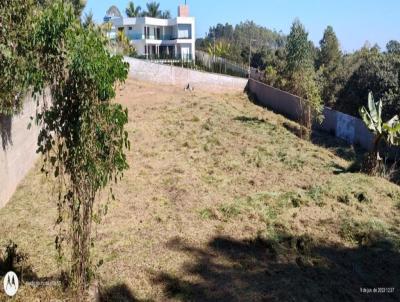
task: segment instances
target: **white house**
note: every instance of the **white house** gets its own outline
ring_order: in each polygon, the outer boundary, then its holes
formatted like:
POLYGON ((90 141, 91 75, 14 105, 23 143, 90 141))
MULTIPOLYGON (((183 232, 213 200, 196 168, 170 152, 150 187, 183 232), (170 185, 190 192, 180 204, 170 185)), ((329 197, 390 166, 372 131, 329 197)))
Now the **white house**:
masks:
POLYGON ((178 9, 178 17, 171 19, 165 19, 146 17, 129 18, 121 17, 106 17, 107 21, 111 22, 114 33, 118 31, 123 31, 135 47, 138 54, 147 58, 170 58, 186 60, 195 60, 195 18, 189 16, 189 9, 188 5, 180 5, 178 9))

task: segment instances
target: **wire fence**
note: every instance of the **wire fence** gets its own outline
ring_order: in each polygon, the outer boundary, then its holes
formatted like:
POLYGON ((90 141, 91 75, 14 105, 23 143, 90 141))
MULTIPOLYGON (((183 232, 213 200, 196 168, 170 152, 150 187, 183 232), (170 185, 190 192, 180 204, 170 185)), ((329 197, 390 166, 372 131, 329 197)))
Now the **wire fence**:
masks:
POLYGON ((246 78, 247 78, 249 72, 248 67, 243 64, 236 63, 231 61, 224 58, 213 56, 205 52, 197 50, 196 53, 196 64, 203 70, 210 72, 224 74, 246 78))
POLYGON ((248 76, 248 68, 244 65, 238 64, 220 57, 214 57, 204 52, 200 51, 196 51, 196 56, 194 60, 193 60, 192 56, 181 57, 161 56, 134 56, 137 58, 146 60, 153 63, 175 66, 196 70, 209 72, 233 76, 245 78, 249 77, 248 76))

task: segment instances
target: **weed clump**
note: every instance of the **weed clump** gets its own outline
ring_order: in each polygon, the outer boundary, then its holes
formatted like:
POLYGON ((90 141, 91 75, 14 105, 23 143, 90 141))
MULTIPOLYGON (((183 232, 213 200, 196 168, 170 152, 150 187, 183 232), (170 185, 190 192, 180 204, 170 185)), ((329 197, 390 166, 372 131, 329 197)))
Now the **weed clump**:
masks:
POLYGON ((366 192, 361 192, 346 192, 341 194, 337 196, 337 201, 344 204, 349 205, 354 202, 368 204, 372 202, 372 200, 368 195, 366 192))
POLYGON ((384 243, 390 243, 398 247, 400 242, 399 240, 400 238, 390 231, 387 225, 379 220, 373 219, 366 221, 360 221, 352 219, 344 219, 341 226, 339 231, 339 235, 344 239, 350 242, 355 243, 361 246, 371 246, 378 245, 384 243))

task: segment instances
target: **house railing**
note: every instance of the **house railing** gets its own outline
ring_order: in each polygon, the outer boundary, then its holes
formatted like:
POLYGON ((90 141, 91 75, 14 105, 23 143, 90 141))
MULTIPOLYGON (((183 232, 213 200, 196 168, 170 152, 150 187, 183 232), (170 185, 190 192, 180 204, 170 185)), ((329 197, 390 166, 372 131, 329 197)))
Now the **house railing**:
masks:
POLYGON ((181 39, 183 40, 187 39, 191 39, 191 37, 189 36, 180 36, 180 37, 172 35, 162 35, 158 36, 154 35, 146 35, 139 33, 128 33, 127 36, 129 40, 145 40, 143 39, 150 40, 171 40, 169 41, 181 39))

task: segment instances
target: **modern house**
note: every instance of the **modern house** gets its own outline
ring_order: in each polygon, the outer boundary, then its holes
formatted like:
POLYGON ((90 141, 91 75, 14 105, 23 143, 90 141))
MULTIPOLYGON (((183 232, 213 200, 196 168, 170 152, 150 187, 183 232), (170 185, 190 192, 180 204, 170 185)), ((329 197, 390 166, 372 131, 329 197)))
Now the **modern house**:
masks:
POLYGON ((135 47, 138 55, 148 58, 162 58, 186 60, 195 60, 195 18, 189 16, 189 9, 188 5, 180 5, 178 8, 178 17, 171 19, 165 19, 146 17, 127 18, 116 16, 106 16, 104 20, 112 23, 112 36, 116 36, 117 31, 123 31, 135 47))

